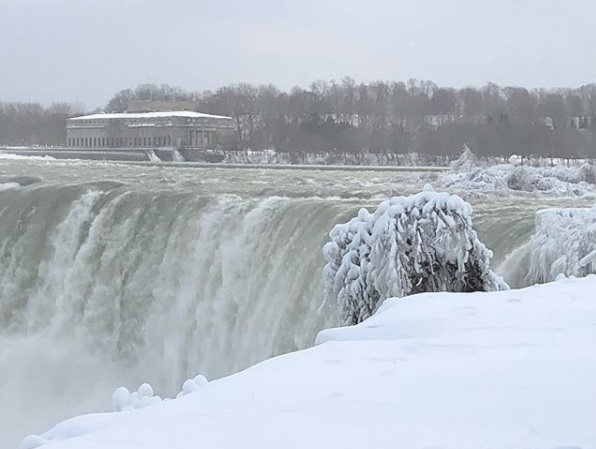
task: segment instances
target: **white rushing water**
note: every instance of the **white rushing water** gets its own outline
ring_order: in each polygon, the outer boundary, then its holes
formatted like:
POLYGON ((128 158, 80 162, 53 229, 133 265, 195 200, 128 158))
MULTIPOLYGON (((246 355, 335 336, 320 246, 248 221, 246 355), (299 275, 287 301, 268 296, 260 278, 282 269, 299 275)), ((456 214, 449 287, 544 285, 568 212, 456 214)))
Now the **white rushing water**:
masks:
MULTIPOLYGON (((164 165, 130 165, 113 163, 34 160, 1 160, 0 169, 0 215, 0 447, 13 447, 27 433, 38 433, 60 420, 76 414, 109 409, 112 391, 121 384, 133 389, 146 380, 162 395, 175 395, 184 379, 200 373, 212 378, 230 374, 268 357, 311 345, 318 330, 338 323, 335 304, 324 304, 322 289, 323 246, 333 225, 349 220, 361 206, 372 208, 389 195, 415 192, 438 175, 415 173, 235 169, 175 168, 164 165)), ((493 267, 516 286, 526 282, 520 273, 527 272, 527 243, 534 230, 535 209, 571 204, 584 207, 592 200, 501 193, 468 196, 474 206, 473 219, 481 240, 495 252, 493 267)))

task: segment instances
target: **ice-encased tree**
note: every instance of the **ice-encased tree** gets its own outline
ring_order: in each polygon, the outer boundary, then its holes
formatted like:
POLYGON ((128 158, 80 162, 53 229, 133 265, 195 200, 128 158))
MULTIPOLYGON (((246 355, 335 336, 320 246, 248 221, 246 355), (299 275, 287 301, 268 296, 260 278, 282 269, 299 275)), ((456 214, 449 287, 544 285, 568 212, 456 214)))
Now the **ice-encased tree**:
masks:
POLYGON ((591 208, 558 208, 546 209, 537 211, 535 220, 536 232, 531 238, 529 244, 530 260, 527 281, 531 283, 539 283, 552 282, 560 276, 568 276, 581 277, 596 273, 596 207, 591 208))
POLYGON ((326 294, 339 302, 343 325, 349 325, 359 323, 371 316, 385 299, 392 297, 401 297, 423 292, 464 292, 504 290, 509 287, 490 268, 492 253, 478 238, 473 228, 471 216, 472 207, 459 197, 445 193, 437 193, 427 186, 424 192, 406 197, 395 197, 383 202, 373 214, 362 208, 356 217, 344 224, 337 225, 330 233, 330 241, 324 247, 323 252, 327 263, 324 269, 326 294))

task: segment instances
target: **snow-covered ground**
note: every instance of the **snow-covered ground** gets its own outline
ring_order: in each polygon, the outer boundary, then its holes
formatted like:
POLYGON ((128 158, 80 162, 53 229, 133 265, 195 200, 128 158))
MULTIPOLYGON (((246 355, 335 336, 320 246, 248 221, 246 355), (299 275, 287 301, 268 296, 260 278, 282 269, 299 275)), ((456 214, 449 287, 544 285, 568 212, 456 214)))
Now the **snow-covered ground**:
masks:
MULTIPOLYGON (((460 294, 434 293, 387 300, 374 316, 358 326, 321 331, 314 348, 270 359, 238 374, 208 383, 201 381, 187 387, 187 394, 170 401, 154 401, 157 405, 130 410, 128 392, 120 390, 115 399, 116 408, 130 411, 82 416, 63 423, 39 437, 28 437, 21 446, 28 449, 48 440, 48 448, 124 449, 135 448, 257 448, 262 449, 345 448, 448 448, 459 449, 596 448, 596 296, 596 275, 581 279, 567 279, 522 290, 460 294)), ((146 385, 139 390, 141 397, 154 394, 146 385)))

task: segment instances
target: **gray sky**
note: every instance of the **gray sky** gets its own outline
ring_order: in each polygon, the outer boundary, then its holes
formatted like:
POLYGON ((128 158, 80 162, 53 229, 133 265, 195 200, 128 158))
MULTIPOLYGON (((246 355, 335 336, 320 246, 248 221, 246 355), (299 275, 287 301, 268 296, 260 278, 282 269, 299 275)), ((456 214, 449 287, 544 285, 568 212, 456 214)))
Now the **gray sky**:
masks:
POLYGON ((155 0, 0 0, 0 101, 59 101, 80 102, 90 109, 104 105, 116 91, 142 83, 167 83, 198 92, 236 82, 273 83, 284 89, 297 85, 305 86, 317 79, 338 79, 349 74, 358 81, 424 79, 451 86, 481 85, 490 80, 502 85, 523 85, 529 87, 577 86, 596 81, 596 45, 593 22, 596 12, 596 2, 591 0, 554 1, 550 0, 155 0))

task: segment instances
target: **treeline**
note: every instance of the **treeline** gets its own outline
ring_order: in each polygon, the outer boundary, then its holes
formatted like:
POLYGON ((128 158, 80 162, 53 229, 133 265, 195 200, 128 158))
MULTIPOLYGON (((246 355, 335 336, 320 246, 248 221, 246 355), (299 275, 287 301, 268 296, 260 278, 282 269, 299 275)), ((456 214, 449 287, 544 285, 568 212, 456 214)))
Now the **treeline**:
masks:
POLYGON ((65 123, 67 118, 81 114, 81 107, 65 103, 56 103, 46 106, 36 103, 6 103, 0 102, 0 145, 35 145, 56 146, 63 145, 65 141, 65 123))
POLYGON ((342 154, 384 153, 394 155, 412 152, 437 158, 449 158, 459 153, 465 143, 479 156, 508 157, 514 154, 524 157, 535 156, 574 158, 579 157, 596 157, 596 83, 574 89, 529 89, 517 87, 503 87, 490 83, 481 88, 468 87, 461 89, 440 87, 429 81, 358 83, 348 76, 340 82, 316 81, 306 88, 296 87, 286 93, 271 85, 255 86, 248 84, 225 86, 213 92, 191 93, 169 86, 142 85, 133 90, 124 90, 115 95, 105 109, 109 112, 125 111, 130 100, 153 100, 194 101, 202 112, 232 116, 236 124, 236 145, 242 149, 259 149, 272 148, 282 152, 328 152, 342 154))
MULTIPOLYGON (((466 144, 479 156, 506 158, 514 154, 524 157, 537 156, 570 158, 583 157, 596 157, 596 83, 572 89, 529 89, 517 87, 503 87, 490 83, 480 88, 467 87, 460 89, 440 87, 430 81, 386 82, 358 83, 348 76, 339 82, 315 81, 307 87, 295 87, 286 93, 272 85, 253 86, 247 83, 222 87, 212 92, 190 92, 167 85, 143 85, 117 92, 103 110, 107 112, 125 112, 131 100, 193 101, 201 112, 232 116, 236 125, 235 140, 230 144, 237 149, 274 149, 280 152, 304 153, 323 152, 339 156, 347 154, 356 159, 366 153, 378 153, 392 157, 407 153, 416 153, 439 162, 458 154, 466 144)), ((65 118, 80 114, 76 105, 60 104, 45 107, 34 104, 0 103, 0 144, 64 144, 65 118)))

